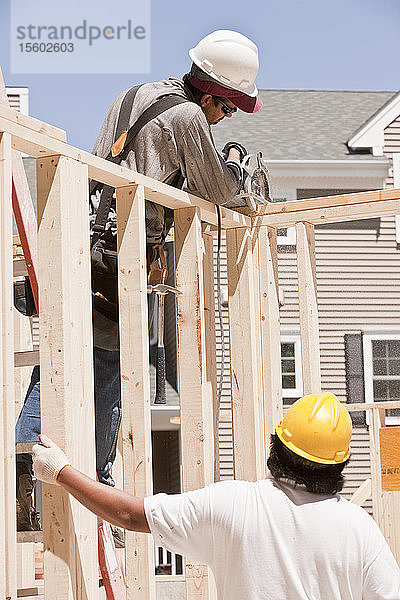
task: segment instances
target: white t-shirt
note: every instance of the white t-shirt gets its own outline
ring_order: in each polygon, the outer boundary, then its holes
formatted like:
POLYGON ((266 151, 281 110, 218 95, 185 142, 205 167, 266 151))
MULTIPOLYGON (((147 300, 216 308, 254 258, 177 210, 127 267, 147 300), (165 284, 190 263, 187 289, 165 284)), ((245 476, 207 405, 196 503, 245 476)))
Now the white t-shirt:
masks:
POLYGON ((178 495, 159 494, 145 499, 145 513, 156 545, 210 565, 215 577, 219 600, 400 600, 400 570, 382 534, 373 519, 363 509, 338 496, 322 496, 309 493, 303 487, 267 479, 256 482, 234 481, 219 482, 198 490, 178 495))

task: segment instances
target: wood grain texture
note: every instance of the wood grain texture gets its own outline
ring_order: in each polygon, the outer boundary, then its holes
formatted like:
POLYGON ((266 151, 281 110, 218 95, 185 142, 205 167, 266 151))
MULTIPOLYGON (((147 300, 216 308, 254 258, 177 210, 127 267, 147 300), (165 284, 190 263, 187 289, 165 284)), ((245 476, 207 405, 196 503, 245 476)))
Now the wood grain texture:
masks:
MULTIPOLYGON (((178 352, 179 364, 179 382, 181 413, 182 465, 183 492, 203 487, 212 481, 213 455, 212 388, 206 379, 206 360, 203 257, 204 251, 201 230, 200 212, 198 208, 175 210, 176 277, 177 287, 183 294, 177 296, 178 352)), ((207 566, 193 561, 189 557, 186 562, 186 597, 189 600, 215 597, 207 566)))
POLYGON ((321 393, 320 351, 318 317, 318 310, 315 253, 315 247, 314 226, 308 223, 297 223, 296 230, 297 264, 299 296, 300 330, 303 385, 303 391, 304 395, 321 393))
POLYGON ((211 382, 213 402, 213 413, 214 435, 216 434, 215 421, 217 394, 217 373, 216 350, 216 324, 214 278, 213 243, 213 235, 203 234, 204 254, 203 264, 204 292, 205 339, 206 349, 206 380, 211 382))
MULTIPOLYGON (((152 492, 151 433, 149 368, 148 347, 146 248, 145 206, 143 186, 131 186, 117 189, 118 261, 120 324, 121 383, 122 422, 121 427, 123 462, 123 479, 125 491, 140 497, 150 496, 152 492)), ((125 571, 127 591, 127 600, 134 599, 153 600, 155 596, 154 553, 152 538, 145 534, 126 531, 125 548, 125 571)))
POLYGON ((260 322, 257 316, 260 310, 257 305, 252 236, 249 230, 241 229, 236 231, 230 231, 226 233, 227 255, 230 344, 232 395, 233 439, 234 461, 234 479, 255 480, 263 476, 265 468, 264 438, 260 435, 262 424, 262 395, 260 379, 261 368, 260 361, 260 322))
POLYGON ((12 215, 12 193, 11 189, 12 175, 11 137, 7 134, 2 134, 0 141, 0 253, 1 275, 2 279, 0 289, 1 376, 2 402, 0 411, 1 439, 0 443, 1 467, 3 479, 1 483, 1 530, 4 541, 0 562, 3 573, 0 577, 6 598, 16 598, 17 575, 16 552, 16 523, 15 500, 16 489, 15 478, 15 435, 14 431, 15 423, 14 366, 14 336, 13 291, 12 284, 13 280, 12 215))
POLYGON ((261 311, 261 348, 263 403, 264 407, 264 435, 266 442, 266 459, 268 454, 270 437, 282 416, 282 383, 281 360, 280 324, 279 303, 278 270, 277 237, 275 228, 259 228, 257 239, 257 249, 259 258, 258 279, 259 284, 258 295, 261 311))
MULTIPOLYGON (((40 339, 41 397, 42 430, 65 450, 73 465, 95 479, 95 459, 91 298, 90 293, 89 223, 87 196, 87 167, 66 157, 39 159, 37 165, 39 232, 40 339)), ((88 600, 98 595, 97 525, 96 518, 58 486, 43 484, 43 507, 45 594, 46 600, 88 600)))

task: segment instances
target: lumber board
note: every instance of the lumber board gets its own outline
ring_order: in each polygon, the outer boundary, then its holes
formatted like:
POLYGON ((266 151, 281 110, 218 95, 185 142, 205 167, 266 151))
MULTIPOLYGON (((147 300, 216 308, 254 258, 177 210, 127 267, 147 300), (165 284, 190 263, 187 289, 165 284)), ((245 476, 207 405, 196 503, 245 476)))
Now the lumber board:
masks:
POLYGON ((29 350, 27 351, 22 351, 14 352, 14 366, 17 367, 35 366, 40 364, 39 351, 37 350, 29 350))
POLYGON ((260 435, 262 419, 261 408, 260 369, 260 322, 255 316, 257 310, 255 295, 255 271, 253 263, 253 249, 250 231, 245 229, 227 231, 228 304, 229 309, 230 349, 231 365, 234 466, 234 478, 255 481, 263 476, 265 468, 264 441, 260 435))
POLYGON ((1 339, 0 343, 2 400, 0 421, 1 431, 0 454, 0 468, 2 472, 0 480, 1 489, 0 520, 1 542, 0 550, 1 554, 0 563, 0 589, 6 598, 14 599, 16 595, 17 584, 16 553, 16 522, 15 499, 16 495, 15 470, 15 436, 14 432, 15 416, 14 367, 13 363, 14 351, 14 329, 12 275, 13 250, 12 245, 12 165, 11 139, 10 134, 2 134, 0 141, 0 255, 1 271, 0 304, 1 339))
POLYGON ((380 401, 382 402, 366 403, 343 403, 347 410, 351 412, 357 412, 373 410, 379 410, 400 409, 400 401, 380 401))
POLYGON ((264 435, 266 443, 266 459, 268 454, 270 437, 282 416, 283 409, 282 404, 282 383, 279 300, 277 236, 275 229, 263 227, 254 233, 257 241, 256 250, 258 254, 258 295, 261 311, 261 349, 262 371, 262 382, 264 413, 264 435))
MULTIPOLYGON (((61 140, 65 142, 66 140, 66 132, 61 129, 43 122, 27 115, 25 115, 20 112, 13 110, 12 113, 12 119, 14 119, 22 125, 33 130, 61 140)), ((10 119, 10 114, 7 110, 6 113, 2 112, 2 104, 8 107, 8 99, 4 80, 1 68, 0 66, 0 115, 10 119)))
POLYGON ((32 543, 17 544, 17 589, 31 588, 35 587, 35 563, 34 558, 35 544, 31 542, 32 543))
MULTIPOLYGON (((15 116, 14 114, 10 120, 10 113, 4 110, 4 104, 0 102, 0 116, 7 120, 14 121, 24 127, 32 131, 45 135, 49 137, 63 142, 67 141, 66 131, 44 122, 31 116, 27 115, 15 110, 15 116)), ((14 113, 14 109, 12 109, 14 113)))
POLYGON ((203 233, 204 255, 203 265, 204 289, 204 304, 205 326, 206 364, 206 380, 210 382, 212 388, 214 436, 218 435, 215 418, 216 418, 217 403, 217 375, 216 352, 216 322, 215 301, 214 278, 213 243, 213 236, 203 233))
POLYGON ((303 395, 321 393, 320 349, 319 340, 318 313, 317 290, 315 255, 315 245, 314 226, 308 223, 296 223, 296 232, 297 262, 299 298, 300 335, 301 345, 301 356, 303 383, 303 395))
MULTIPOLYGON (((119 301, 121 376, 123 479, 125 491, 142 498, 152 494, 151 433, 149 364, 148 351, 146 245, 145 207, 144 190, 142 186, 133 186, 117 189, 117 204, 119 301)), ((155 600, 154 549, 152 538, 146 534, 127 531, 125 541, 125 574, 127 590, 126 600, 135 599, 155 600)))
POLYGON ((322 197, 318 197, 301 200, 294 200, 283 202, 276 202, 268 204, 263 208, 263 216, 278 215, 283 215, 290 214, 329 207, 347 207, 350 205, 379 202, 383 200, 387 200, 400 199, 400 188, 388 188, 388 189, 344 194, 322 197))
POLYGON ((17 532, 17 543, 19 544, 32 543, 42 543, 43 541, 43 533, 42 529, 37 531, 29 531, 17 532))
POLYGON ((380 528, 383 530, 383 514, 384 510, 383 503, 383 496, 381 478, 380 449, 379 430, 382 425, 380 410, 369 409, 369 428, 370 450, 371 473, 372 489, 371 491, 373 507, 373 516, 380 528))
MULTIPOLYGON (((383 190, 384 193, 389 192, 384 199, 366 202, 367 201, 346 204, 337 206, 330 206, 327 197, 327 206, 322 208, 314 208, 307 210, 301 210, 291 213, 283 213, 271 214, 261 217, 253 217, 253 226, 258 226, 267 225, 279 228, 293 226, 300 222, 307 222, 313 224, 323 224, 366 219, 384 216, 392 216, 400 213, 400 202, 398 198, 400 194, 397 190, 383 190)), ((369 192, 359 192, 362 199, 362 195, 369 192)))
POLYGON ((256 422, 255 420, 256 429, 254 432, 254 438, 256 446, 262 454, 262 459, 259 460, 259 473, 258 478, 265 478, 267 473, 266 466, 266 458, 268 453, 265 432, 265 418, 264 409, 266 408, 264 402, 263 367, 263 363, 261 331, 261 308, 260 287, 261 283, 260 279, 261 275, 260 271, 261 267, 259 260, 260 239, 259 232, 254 230, 248 230, 250 235, 252 256, 249 265, 252 269, 252 273, 251 277, 254 287, 254 300, 253 313, 249 315, 249 319, 254 320, 256 334, 254 339, 256 344, 256 355, 259 359, 252 366, 254 375, 257 377, 257 386, 259 398, 259 403, 256 422))
MULTIPOLYGON (((87 167, 66 157, 39 159, 37 166, 39 233, 40 326, 41 408, 42 431, 63 448, 73 465, 92 478, 96 477, 95 466, 92 330, 90 285, 89 222, 87 198, 87 167)), ((98 592, 97 519, 59 486, 43 484, 43 519, 45 599, 84 600, 97 597, 98 592)))
POLYGON ((350 503, 351 502, 361 507, 365 502, 367 500, 371 497, 372 491, 372 486, 371 477, 365 480, 353 494, 350 499, 350 503))
MULTIPOLYGON (((212 390, 206 379, 206 357, 203 258, 204 254, 201 230, 201 217, 199 208, 175 210, 175 237, 176 277, 177 287, 183 293, 177 296, 177 315, 180 401, 181 407, 182 474, 183 492, 200 488, 212 482, 213 438, 212 413, 212 390)), ((214 598, 214 592, 207 566, 189 559, 185 562, 186 576, 186 596, 187 600, 214 598)))
MULTIPOLYGON (((16 119, 18 112, 4 106, 3 111, 4 116, 0 116, 0 131, 5 131, 12 134, 12 142, 13 148, 26 153, 37 158, 62 155, 87 165, 89 177, 117 188, 132 185, 143 185, 145 189, 145 196, 147 200, 175 209, 196 206, 202 209, 202 220, 213 225, 217 224, 216 208, 213 204, 197 196, 175 188, 146 176, 140 174, 87 152, 69 145, 59 140, 20 125, 16 119)), ((224 227, 242 227, 251 225, 251 218, 229 209, 221 207, 222 221, 224 227)))

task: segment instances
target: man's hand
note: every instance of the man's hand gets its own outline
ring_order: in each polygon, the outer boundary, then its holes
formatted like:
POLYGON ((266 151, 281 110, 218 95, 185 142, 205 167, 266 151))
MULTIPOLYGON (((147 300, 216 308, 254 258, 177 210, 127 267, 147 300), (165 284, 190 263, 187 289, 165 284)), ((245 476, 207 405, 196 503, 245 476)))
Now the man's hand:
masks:
POLYGON ((224 160, 228 160, 233 158, 233 157, 237 159, 238 155, 240 163, 248 153, 245 147, 241 145, 241 144, 237 142, 232 141, 226 143, 222 151, 222 155, 224 158, 224 160))
POLYGON ((36 478, 46 483, 55 484, 57 483, 57 478, 60 472, 65 466, 70 465, 69 460, 61 449, 45 435, 40 435, 39 439, 42 445, 36 444, 33 447, 33 467, 36 478))
POLYGON ((133 496, 123 491, 93 480, 71 466, 69 460, 61 449, 45 435, 40 435, 39 438, 42 445, 36 444, 33 448, 33 465, 35 476, 39 479, 47 483, 53 484, 57 483, 91 511, 110 523, 125 529, 148 533, 150 532, 144 509, 144 500, 133 496))

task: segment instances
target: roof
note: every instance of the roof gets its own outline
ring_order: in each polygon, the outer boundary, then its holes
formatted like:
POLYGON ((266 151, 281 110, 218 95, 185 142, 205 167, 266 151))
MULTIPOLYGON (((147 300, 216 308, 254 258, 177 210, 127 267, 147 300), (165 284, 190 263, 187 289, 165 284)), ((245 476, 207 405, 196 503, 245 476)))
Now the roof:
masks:
MULTIPOLYGON (((259 95, 263 102, 263 107, 258 113, 251 115, 239 111, 230 119, 226 119, 212 128, 214 138, 218 148, 222 148, 227 140, 235 140, 243 144, 249 152, 262 151, 266 160, 327 160, 360 159, 360 154, 350 154, 346 142, 387 103, 398 94, 394 91, 344 91, 314 90, 260 90, 259 95)), ((363 153, 362 159, 378 160, 382 158, 363 153)))

